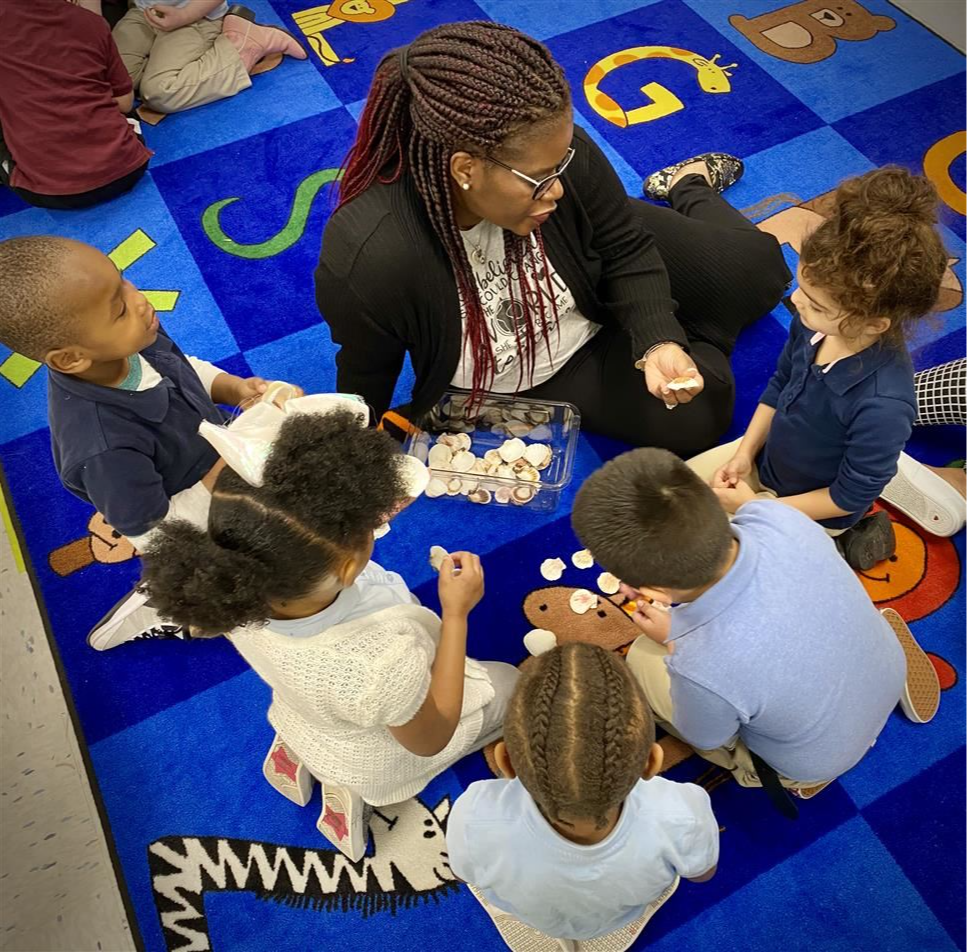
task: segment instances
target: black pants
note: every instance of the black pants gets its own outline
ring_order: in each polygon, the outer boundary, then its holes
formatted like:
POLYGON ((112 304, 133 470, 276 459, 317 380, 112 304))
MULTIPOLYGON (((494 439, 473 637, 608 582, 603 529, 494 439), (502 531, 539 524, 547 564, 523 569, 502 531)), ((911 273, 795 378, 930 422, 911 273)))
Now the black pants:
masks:
MULTIPOLYGON (((134 187, 144 174, 148 167, 148 161, 128 174, 97 188, 85 192, 66 195, 46 195, 10 185, 9 180, 15 165, 15 161, 6 146, 0 128, 0 185, 5 185, 25 201, 34 206, 56 210, 74 210, 90 207, 108 201, 125 193, 134 187)), ((143 144, 144 138, 139 133, 134 133, 143 144)), ((132 112, 129 117, 138 119, 132 112)))
POLYGON ((689 339, 689 353, 705 380, 704 391, 688 404, 669 410, 646 390, 644 374, 635 368, 630 342, 624 331, 605 326, 549 380, 526 392, 523 396, 572 402, 581 410, 583 428, 639 446, 660 446, 687 457, 715 445, 731 423, 736 388, 728 357, 741 330, 768 312, 780 301, 792 278, 775 238, 759 230, 730 205, 699 176, 687 176, 670 191, 670 209, 631 199, 643 227, 653 234, 669 275, 672 296, 679 304, 677 315, 689 339))

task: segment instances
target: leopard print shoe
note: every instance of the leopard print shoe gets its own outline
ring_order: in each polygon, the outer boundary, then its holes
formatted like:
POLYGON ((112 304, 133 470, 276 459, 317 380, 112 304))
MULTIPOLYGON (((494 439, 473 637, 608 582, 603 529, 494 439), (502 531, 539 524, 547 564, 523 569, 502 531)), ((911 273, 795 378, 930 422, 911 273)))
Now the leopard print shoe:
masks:
POLYGON ((658 201, 668 201, 669 184, 680 169, 697 161, 703 161, 708 169, 712 186, 717 192, 722 192, 740 179, 744 171, 744 164, 738 157, 725 153, 711 152, 690 158, 660 170, 647 177, 643 184, 643 191, 648 198, 658 201))

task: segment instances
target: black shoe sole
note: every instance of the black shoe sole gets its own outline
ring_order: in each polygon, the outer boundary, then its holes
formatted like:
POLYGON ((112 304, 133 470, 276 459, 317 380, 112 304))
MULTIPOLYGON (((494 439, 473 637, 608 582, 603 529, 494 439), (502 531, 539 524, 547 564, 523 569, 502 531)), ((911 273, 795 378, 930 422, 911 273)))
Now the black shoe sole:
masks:
POLYGON ((867 571, 878 563, 893 556, 896 549, 896 540, 892 523, 886 512, 881 511, 866 516, 836 539, 837 547, 852 569, 862 571, 867 571))

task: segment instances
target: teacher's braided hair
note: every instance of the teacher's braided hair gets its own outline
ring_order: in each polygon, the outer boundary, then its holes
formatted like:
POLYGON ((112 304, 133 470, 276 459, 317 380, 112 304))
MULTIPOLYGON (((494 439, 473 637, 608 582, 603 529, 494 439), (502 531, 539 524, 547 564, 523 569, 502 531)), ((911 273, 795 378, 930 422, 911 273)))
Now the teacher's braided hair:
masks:
MULTIPOLYGON (((348 155, 340 189, 340 206, 352 200, 376 182, 392 183, 408 172, 425 204, 428 217, 450 260, 466 315, 466 337, 473 359, 472 400, 489 387, 495 371, 495 361, 474 276, 455 217, 450 188, 450 157, 458 150, 485 157, 497 151, 511 136, 560 117, 570 105, 570 91, 564 74, 544 45, 508 26, 482 21, 446 24, 427 31, 402 50, 387 55, 377 67, 353 148, 348 155)), ((512 307, 523 319, 514 323, 523 374, 525 362, 532 379, 538 320, 546 347, 548 342, 545 296, 550 303, 556 324, 556 304, 546 267, 541 269, 530 239, 504 231, 506 274, 516 276, 521 300, 514 300, 513 281, 510 286, 512 307), (547 292, 531 291, 525 270, 525 260, 537 279, 547 281, 547 292)), ((546 260, 539 228, 534 234, 540 259, 546 260)))
POLYGON ((643 773, 655 738, 654 720, 645 697, 622 658, 597 646, 578 642, 565 644, 526 661, 504 720, 504 737, 509 757, 520 780, 547 819, 560 824, 575 819, 594 820, 599 829, 606 825, 609 811, 622 803, 643 773))

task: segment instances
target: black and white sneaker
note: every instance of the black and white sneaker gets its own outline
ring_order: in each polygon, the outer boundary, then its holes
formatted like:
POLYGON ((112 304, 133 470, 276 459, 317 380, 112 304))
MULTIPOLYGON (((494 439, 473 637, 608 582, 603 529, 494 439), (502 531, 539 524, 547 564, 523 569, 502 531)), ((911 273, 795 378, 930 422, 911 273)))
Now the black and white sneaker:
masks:
POLYGON ((668 201, 670 184, 677 173, 686 166, 696 162, 703 162, 708 170, 712 189, 721 193, 740 179, 744 172, 744 163, 738 157, 725 153, 709 152, 682 161, 657 171, 646 178, 643 184, 644 195, 655 201, 668 201))
POLYGON ((88 644, 97 651, 104 651, 130 641, 162 638, 188 640, 189 633, 180 626, 163 622, 154 608, 148 605, 148 596, 140 586, 136 586, 132 591, 111 608, 91 631, 87 638, 88 644))

